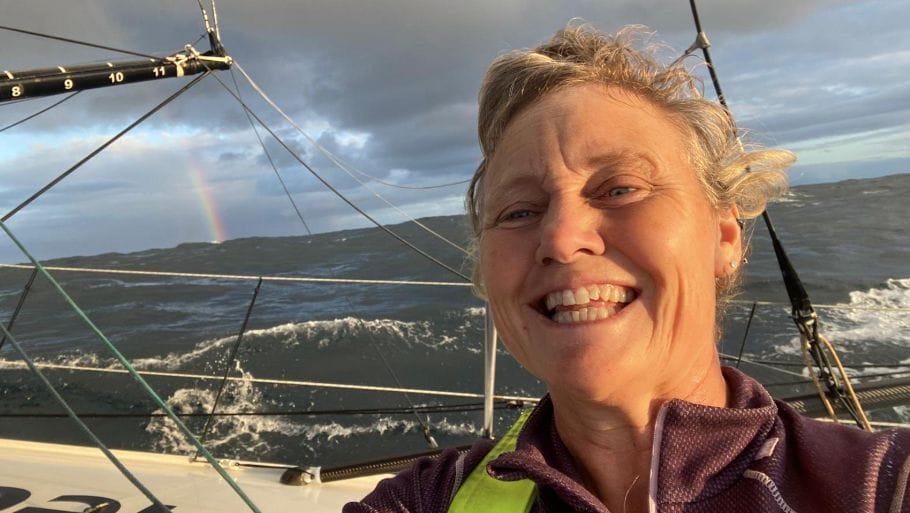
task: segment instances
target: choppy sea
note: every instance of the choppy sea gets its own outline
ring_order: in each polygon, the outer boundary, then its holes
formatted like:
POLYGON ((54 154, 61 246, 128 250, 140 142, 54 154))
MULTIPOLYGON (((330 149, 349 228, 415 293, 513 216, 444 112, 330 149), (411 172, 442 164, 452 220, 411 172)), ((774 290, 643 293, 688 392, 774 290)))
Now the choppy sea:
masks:
MULTIPOLYGON (((265 412, 269 415, 220 415, 211 424, 205 443, 220 457, 329 467, 428 449, 421 423, 425 423, 441 446, 469 443, 479 435, 482 417, 475 400, 255 382, 262 379, 482 392, 484 305, 465 287, 265 282, 260 289, 233 364, 228 363, 256 287, 256 281, 57 272, 53 275, 138 370, 213 376, 231 375, 216 409, 224 414, 265 412), (410 405, 466 405, 472 411, 413 414, 410 405), (358 410, 379 408, 400 412, 363 413, 358 410)), ((819 307, 823 333, 837 345, 842 358, 856 374, 910 373, 910 174, 798 187, 768 211, 811 297, 819 307)), ((132 253, 73 257, 44 262, 54 266, 267 276, 405 280, 458 281, 376 229, 362 229, 300 237, 236 239, 217 244, 196 243, 132 253)), ((720 351, 735 356, 743 349, 741 368, 766 383, 777 396, 809 391, 800 376, 798 338, 767 232, 761 223, 755 225, 743 293, 728 315, 720 351), (746 333, 752 301, 761 301, 746 333), (785 365, 774 369, 751 361, 779 362, 785 365)), ((45 368, 48 377, 106 443, 114 447, 167 452, 193 452, 170 421, 145 415, 158 410, 128 375, 45 368)), ((37 279, 12 330, 33 358, 42 364, 119 369, 115 359, 42 278, 37 279)), ((0 350, 0 437, 88 444, 69 419, 46 416, 62 412, 7 342, 0 350)), ((197 378, 148 376, 149 383, 182 415, 210 412, 220 381, 197 378)), ((500 351, 496 393, 536 397, 544 393, 544 387, 500 351)), ((0 321, 8 322, 30 273, 26 270, 0 269, 0 321)), ((398 225, 393 229, 452 266, 468 272, 461 255, 446 245, 425 236, 413 225, 398 225)), ((463 216, 424 219, 430 228, 463 243, 468 232, 463 216)), ((910 406, 874 412, 874 419, 910 422, 910 406)), ((514 409, 496 410, 499 431, 515 416, 514 409)), ((200 433, 205 416, 186 416, 188 426, 200 433)))

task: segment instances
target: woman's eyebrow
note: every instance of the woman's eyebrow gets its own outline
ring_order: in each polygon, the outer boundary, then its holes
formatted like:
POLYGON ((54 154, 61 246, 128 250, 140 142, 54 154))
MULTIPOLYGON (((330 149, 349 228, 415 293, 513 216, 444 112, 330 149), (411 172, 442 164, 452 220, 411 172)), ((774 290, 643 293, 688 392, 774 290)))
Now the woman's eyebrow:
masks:
POLYGON ((590 169, 599 170, 606 170, 631 166, 641 167, 650 171, 656 170, 657 167, 652 157, 646 153, 630 151, 622 151, 618 152, 613 152, 597 154, 588 159, 586 164, 590 169))
POLYGON ((539 177, 527 175, 521 175, 510 178, 503 182, 493 184, 494 186, 487 189, 484 200, 484 210, 488 211, 494 209, 501 207, 518 198, 527 195, 527 191, 531 188, 540 188, 540 181, 539 177))

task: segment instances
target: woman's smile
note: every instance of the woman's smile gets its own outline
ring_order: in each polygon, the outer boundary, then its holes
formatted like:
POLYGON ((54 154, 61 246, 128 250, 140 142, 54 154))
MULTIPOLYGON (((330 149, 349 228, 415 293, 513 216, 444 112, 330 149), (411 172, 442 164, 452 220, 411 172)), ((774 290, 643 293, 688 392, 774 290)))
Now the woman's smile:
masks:
POLYGON ((605 284, 594 284, 550 292, 542 300, 539 309, 541 314, 560 324, 567 324, 583 322, 593 322, 610 318, 638 296, 634 289, 617 285, 605 284))

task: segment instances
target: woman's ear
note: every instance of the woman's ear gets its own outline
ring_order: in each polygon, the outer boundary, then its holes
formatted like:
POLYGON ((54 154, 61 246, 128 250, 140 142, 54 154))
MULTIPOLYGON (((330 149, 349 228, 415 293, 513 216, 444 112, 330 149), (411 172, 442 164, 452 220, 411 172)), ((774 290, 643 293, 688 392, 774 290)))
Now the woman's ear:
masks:
POLYGON ((718 212, 717 219, 717 245, 715 253, 715 276, 719 278, 733 274, 740 264, 743 256, 742 237, 742 228, 739 220, 737 207, 733 205, 718 212))

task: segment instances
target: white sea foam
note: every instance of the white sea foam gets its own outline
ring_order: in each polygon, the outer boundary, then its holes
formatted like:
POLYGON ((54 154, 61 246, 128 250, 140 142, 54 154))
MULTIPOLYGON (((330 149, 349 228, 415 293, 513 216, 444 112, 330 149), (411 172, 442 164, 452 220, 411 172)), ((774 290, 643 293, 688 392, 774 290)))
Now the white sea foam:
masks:
MULTIPOLYGON (((79 353, 77 354, 70 353, 59 355, 51 359, 42 357, 31 357, 36 364, 50 364, 83 367, 102 368, 109 368, 120 367, 119 363, 112 357, 106 358, 102 357, 95 353, 79 353)), ((0 370, 5 369, 21 369, 28 368, 26 364, 18 355, 18 353, 13 353, 9 359, 4 358, 0 358, 0 370)))
POLYGON ((158 357, 137 358, 132 361, 133 366, 138 369, 147 370, 163 370, 172 371, 177 370, 189 363, 203 357, 212 350, 220 348, 232 342, 236 341, 236 336, 231 336, 214 339, 210 339, 202 341, 196 344, 192 350, 183 352, 171 352, 164 356, 158 357))
POLYGON ((807 194, 791 190, 786 193, 776 198, 771 201, 773 203, 793 203, 796 208, 800 207, 805 199, 809 197, 807 194))
POLYGON ((469 307, 464 310, 464 313, 468 316, 481 317, 485 316, 486 312, 486 307, 469 307))
MULTIPOLYGON (((910 368, 910 358, 886 362, 874 357, 866 358, 868 342, 873 341, 879 344, 904 349, 910 347, 910 315, 905 311, 899 310, 910 308, 910 278, 904 279, 887 279, 883 286, 861 291, 854 291, 849 294, 850 302, 835 305, 839 308, 818 307, 821 323, 821 333, 829 339, 836 349, 845 351, 841 357, 850 374, 885 374, 910 368), (909 366, 904 368, 884 367, 860 367, 849 368, 851 364, 869 364, 872 363, 905 363, 909 366)), ((801 358, 800 342, 799 337, 793 337, 789 343, 775 344, 774 350, 776 354, 790 355, 801 358)))
POLYGON ((910 315, 905 311, 893 310, 910 308, 910 278, 903 279, 888 279, 882 287, 874 288, 864 291, 854 291, 850 293, 850 302, 841 306, 858 307, 863 309, 849 310, 830 310, 824 313, 831 320, 825 323, 827 336, 833 341, 848 344, 873 340, 900 347, 910 347, 910 315))
POLYGON ((910 424, 910 406, 905 406, 897 406, 893 407, 893 409, 899 417, 901 423, 910 424))
POLYGON ((352 337, 366 335, 393 340, 395 344, 403 344, 407 347, 422 346, 438 349, 456 347, 459 342, 458 337, 438 334, 432 321, 405 321, 390 319, 377 319, 369 320, 353 317, 346 317, 338 319, 309 321, 285 325, 286 334, 305 339, 321 348, 341 344, 352 337))
MULTIPOLYGON (((272 449, 263 436, 269 434, 293 437, 318 444, 354 436, 421 433, 423 428, 417 421, 405 418, 381 417, 368 424, 343 423, 337 420, 318 423, 299 416, 216 416, 209 430, 205 445, 216 450, 220 447, 241 447, 248 455, 272 449)), ((254 412, 264 403, 262 395, 251 381, 252 375, 243 371, 238 367, 244 378, 242 381, 228 383, 218 405, 217 411, 223 413, 254 412)), ((154 436, 156 448, 163 451, 189 453, 196 450, 171 419, 166 417, 154 417, 145 430, 154 436)), ((166 402, 177 413, 207 413, 211 411, 215 398, 216 391, 186 388, 177 390, 166 402)), ((480 433, 480 428, 472 422, 454 422, 442 417, 438 420, 431 419, 432 432, 474 437, 480 433)))
MULTIPOLYGON (((408 347, 420 345, 432 348, 453 347, 458 345, 460 341, 458 337, 435 334, 432 321, 421 321, 417 322, 386 319, 367 320, 353 317, 347 317, 339 319, 308 321, 296 323, 287 323, 267 328, 247 331, 244 335, 245 344, 256 344, 258 339, 266 339, 273 343, 277 341, 286 347, 293 347, 305 342, 324 348, 343 343, 352 337, 366 335, 392 340, 397 344, 403 343, 408 347)), ((205 340, 196 344, 191 351, 173 352, 164 356, 136 359, 133 363, 138 368, 150 370, 176 370, 201 358, 210 358, 209 352, 219 349, 236 341, 236 335, 205 340)))

